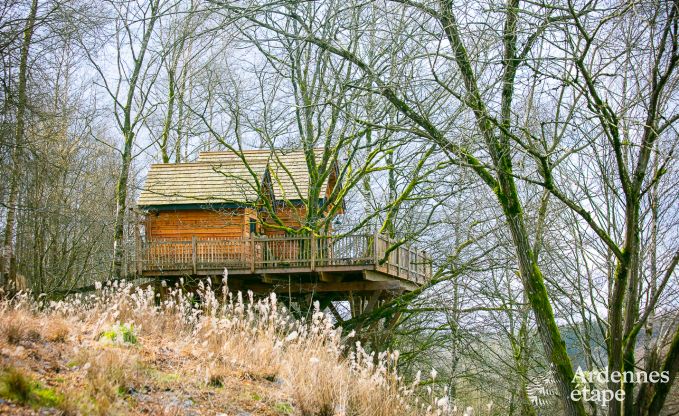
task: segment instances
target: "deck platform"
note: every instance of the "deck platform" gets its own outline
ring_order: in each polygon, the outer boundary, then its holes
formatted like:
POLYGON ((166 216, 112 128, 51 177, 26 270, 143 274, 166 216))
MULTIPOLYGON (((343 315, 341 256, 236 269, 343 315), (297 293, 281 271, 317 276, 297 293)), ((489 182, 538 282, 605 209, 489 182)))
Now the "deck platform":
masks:
POLYGON ((277 292, 282 294, 323 293, 362 293, 380 291, 411 291, 428 281, 432 276, 431 261, 425 252, 406 245, 398 245, 381 234, 355 234, 340 236, 311 236, 255 237, 240 239, 206 239, 146 241, 138 239, 134 266, 139 276, 168 278, 186 276, 223 276, 226 270, 229 288, 237 290, 251 290, 256 293, 277 292))

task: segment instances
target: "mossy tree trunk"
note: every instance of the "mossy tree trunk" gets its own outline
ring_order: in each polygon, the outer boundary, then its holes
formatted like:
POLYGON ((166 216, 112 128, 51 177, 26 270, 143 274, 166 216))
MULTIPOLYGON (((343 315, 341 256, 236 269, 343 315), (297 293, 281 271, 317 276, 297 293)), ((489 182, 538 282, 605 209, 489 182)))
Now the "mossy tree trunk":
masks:
POLYGON ((501 207, 512 238, 522 283, 535 317, 545 354, 551 365, 562 404, 567 415, 585 415, 585 409, 581 402, 571 400, 571 391, 575 388, 573 367, 556 321, 542 273, 529 239, 529 234, 524 221, 521 202, 514 179, 509 130, 511 126, 511 118, 516 71, 521 60, 517 55, 517 27, 519 0, 509 0, 507 3, 503 38, 504 48, 501 102, 501 126, 498 130, 493 123, 481 95, 474 72, 455 19, 452 2, 442 0, 440 20, 450 43, 467 92, 467 99, 466 103, 475 115, 478 128, 483 136, 487 149, 491 156, 496 175, 490 184, 501 207))
MULTIPOLYGON (((649 170, 650 158, 657 150, 657 140, 676 120, 676 115, 670 116, 671 122, 663 113, 663 102, 669 98, 676 78, 676 69, 679 62, 679 34, 676 29, 679 22, 679 0, 657 5, 647 31, 656 47, 649 61, 648 85, 639 100, 643 102, 643 127, 637 144, 632 147, 624 111, 613 108, 607 99, 610 92, 599 82, 597 71, 589 66, 593 59, 590 54, 595 43, 594 33, 606 23, 599 23, 592 28, 586 25, 580 11, 570 5, 570 12, 574 27, 582 41, 571 58, 578 72, 578 84, 587 97, 588 107, 596 119, 614 157, 613 169, 616 185, 621 188, 624 223, 621 242, 608 230, 601 226, 588 210, 572 199, 556 185, 552 173, 554 166, 548 156, 532 152, 540 164, 545 187, 562 202, 584 220, 614 256, 616 266, 609 286, 607 347, 609 372, 635 371, 638 334, 653 313, 663 288, 677 264, 678 252, 671 261, 661 284, 647 302, 644 312, 640 312, 640 272, 642 256, 640 234, 642 225, 641 208, 647 186, 657 183, 664 173, 664 169, 649 170)), ((618 382, 610 381, 608 388, 613 391, 624 390, 626 394, 623 401, 612 400, 607 413, 611 416, 646 415, 648 410, 643 408, 651 395, 656 394, 655 403, 663 402, 667 391, 665 383, 654 385, 642 385, 635 400, 635 385, 622 381, 618 382)), ((662 365, 670 370, 674 367, 673 344, 662 365)), ((630 48, 626 59, 635 62, 630 48)), ((629 9, 623 9, 620 16, 621 20, 629 9)))

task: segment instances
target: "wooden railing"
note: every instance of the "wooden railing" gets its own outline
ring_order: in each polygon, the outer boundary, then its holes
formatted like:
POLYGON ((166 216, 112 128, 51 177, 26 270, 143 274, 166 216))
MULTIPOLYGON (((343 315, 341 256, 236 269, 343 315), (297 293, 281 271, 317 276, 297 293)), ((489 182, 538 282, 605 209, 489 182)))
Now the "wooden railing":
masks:
POLYGON ((270 273, 292 271, 332 271, 369 269, 376 270, 395 277, 421 284, 427 281, 431 276, 431 261, 424 251, 405 245, 397 246, 385 236, 368 234, 340 236, 320 236, 255 237, 240 239, 200 239, 195 237, 190 240, 157 240, 137 242, 136 268, 139 273, 159 271, 165 272, 180 271, 196 274, 200 271, 227 269, 235 271, 255 273, 270 273))

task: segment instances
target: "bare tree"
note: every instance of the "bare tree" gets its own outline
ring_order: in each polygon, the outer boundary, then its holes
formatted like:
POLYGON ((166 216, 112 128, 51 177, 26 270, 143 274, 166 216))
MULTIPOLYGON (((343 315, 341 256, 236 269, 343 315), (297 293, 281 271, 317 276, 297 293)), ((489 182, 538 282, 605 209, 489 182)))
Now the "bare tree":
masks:
MULTIPOLYGON (((555 47, 567 57, 567 67, 556 65, 542 69, 554 79, 569 84, 561 87, 552 123, 555 134, 532 135, 525 130, 514 138, 536 161, 545 188, 563 204, 577 214, 602 243, 612 258, 607 297, 607 347, 609 371, 634 371, 638 336, 652 314, 679 260, 679 247, 673 245, 664 253, 665 273, 661 278, 655 271, 650 285, 653 295, 642 301, 642 294, 646 287, 643 277, 644 251, 642 236, 645 222, 644 202, 648 193, 668 171, 676 144, 675 123, 679 117, 676 112, 679 53, 677 26, 679 22, 679 2, 668 2, 663 4, 647 3, 637 10, 626 4, 620 4, 604 14, 589 5, 569 5, 564 9, 572 18, 561 34, 564 45, 555 47), (602 183, 577 175, 578 186, 571 179, 573 165, 584 173, 593 173, 602 183), (614 214, 606 214, 597 208, 599 203, 607 204, 614 214), (593 188, 606 193, 605 202, 592 193, 593 188), (616 73, 603 75, 614 65, 616 73)), ((672 342, 662 363, 653 370, 668 369, 671 382, 656 385, 645 383, 637 397, 633 383, 611 381, 609 387, 612 391, 625 390, 625 400, 611 403, 609 415, 658 414, 668 390, 677 373, 676 350, 679 344, 672 342)), ((650 267, 657 267, 657 259, 652 259, 650 267)), ((679 327, 674 338, 679 339, 679 327)))
POLYGON ((101 84, 110 100, 115 121, 123 140, 120 152, 120 169, 115 190, 116 208, 116 216, 113 233, 113 260, 111 270, 112 276, 121 277, 124 252, 124 231, 127 207, 130 169, 134 155, 135 139, 141 125, 147 115, 148 110, 149 89, 157 77, 150 65, 153 60, 148 57, 152 37, 156 23, 164 12, 160 0, 154 0, 147 3, 110 1, 109 5, 114 14, 115 30, 114 34, 117 75, 115 82, 109 82, 106 69, 92 52, 88 52, 89 61, 99 75, 101 84))
POLYGON ((26 113, 28 104, 27 93, 29 51, 31 46, 38 7, 38 0, 32 0, 24 28, 19 65, 16 112, 16 125, 12 155, 12 163, 6 223, 3 244, 3 265, 0 278, 0 282, 5 290, 11 290, 11 287, 16 285, 16 261, 14 253, 15 245, 16 216, 19 188, 19 180, 21 173, 21 165, 25 131, 26 113))

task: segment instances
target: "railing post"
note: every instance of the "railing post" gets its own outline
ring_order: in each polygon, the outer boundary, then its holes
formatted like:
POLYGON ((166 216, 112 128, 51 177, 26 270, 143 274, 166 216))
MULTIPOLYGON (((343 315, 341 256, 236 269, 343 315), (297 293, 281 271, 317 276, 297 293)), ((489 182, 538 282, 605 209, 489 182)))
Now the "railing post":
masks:
POLYGON ((426 250, 422 252, 423 256, 423 261, 424 265, 423 269, 424 269, 425 280, 427 280, 431 278, 432 270, 432 264, 430 260, 427 256, 427 254, 426 250))
POLYGON ((413 249, 413 257, 410 258, 410 267, 415 275, 415 278, 419 284, 420 276, 417 272, 417 247, 416 247, 414 248, 413 249), (415 264, 412 263, 415 262, 415 264))
POLYGON ((254 273, 255 269, 255 257, 256 253, 255 246, 255 233, 251 233, 250 236, 250 262, 251 260, 250 268, 252 273, 254 273))
POLYGON ((196 236, 192 236, 192 262, 193 274, 196 275, 197 273, 197 240, 196 236))
POLYGON ((411 280, 412 257, 412 249, 409 245, 406 252, 406 270, 407 280, 411 280))
POLYGON ((378 252, 379 246, 379 233, 377 232, 376 231, 373 237, 373 249, 374 263, 377 268, 379 264, 379 259, 380 257, 378 252))
POLYGON ((429 276, 431 277, 433 273, 433 263, 431 258, 428 258, 429 270, 429 276))
POLYGON ((316 247, 316 240, 315 235, 312 231, 310 239, 311 246, 310 249, 310 266, 311 272, 315 270, 316 247))
POLYGON ((397 269, 397 275, 398 277, 402 277, 402 271, 403 255, 404 251, 402 246, 398 246, 400 247, 397 247, 396 255, 397 269))

